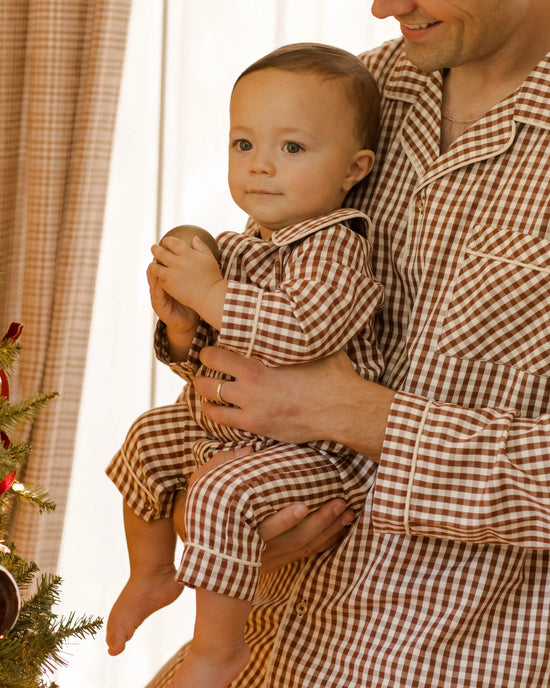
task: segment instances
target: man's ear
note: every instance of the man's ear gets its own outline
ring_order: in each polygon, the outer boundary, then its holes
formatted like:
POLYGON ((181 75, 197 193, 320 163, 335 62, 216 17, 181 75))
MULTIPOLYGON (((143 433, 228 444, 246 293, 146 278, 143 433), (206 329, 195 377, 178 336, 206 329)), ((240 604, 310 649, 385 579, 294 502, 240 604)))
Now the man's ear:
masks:
POLYGON ((374 151, 367 149, 362 149, 355 153, 350 163, 348 173, 344 181, 343 190, 347 192, 357 183, 366 177, 370 172, 374 164, 375 156, 374 151))

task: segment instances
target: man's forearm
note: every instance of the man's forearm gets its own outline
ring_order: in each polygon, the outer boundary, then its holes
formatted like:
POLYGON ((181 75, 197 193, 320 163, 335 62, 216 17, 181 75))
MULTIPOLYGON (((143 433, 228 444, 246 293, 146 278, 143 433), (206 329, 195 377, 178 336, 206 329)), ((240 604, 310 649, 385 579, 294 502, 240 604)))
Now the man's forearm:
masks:
POLYGON ((334 406, 334 414, 330 422, 331 432, 331 438, 352 449, 367 456, 373 461, 378 462, 382 451, 388 417, 395 393, 387 388, 356 376, 349 379, 349 392, 335 390, 333 398, 334 406))

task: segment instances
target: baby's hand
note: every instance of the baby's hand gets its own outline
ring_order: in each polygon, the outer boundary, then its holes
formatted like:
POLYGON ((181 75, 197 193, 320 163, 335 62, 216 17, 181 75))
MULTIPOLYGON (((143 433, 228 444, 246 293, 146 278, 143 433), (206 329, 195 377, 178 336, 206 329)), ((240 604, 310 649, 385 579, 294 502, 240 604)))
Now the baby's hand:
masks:
POLYGON ((160 279, 154 275, 154 267, 155 263, 151 263, 147 270, 147 278, 149 285, 151 302, 153 309, 160 320, 165 323, 168 329, 183 334, 194 333, 199 317, 197 313, 190 308, 180 303, 167 293, 164 288, 160 279))
POLYGON ((197 313, 215 327, 219 329, 227 284, 222 275, 217 261, 210 250, 199 238, 195 236, 190 247, 186 242, 174 237, 165 237, 160 245, 153 245, 152 250, 155 261, 150 267, 151 275, 158 280, 164 291, 178 303, 183 304, 197 313))

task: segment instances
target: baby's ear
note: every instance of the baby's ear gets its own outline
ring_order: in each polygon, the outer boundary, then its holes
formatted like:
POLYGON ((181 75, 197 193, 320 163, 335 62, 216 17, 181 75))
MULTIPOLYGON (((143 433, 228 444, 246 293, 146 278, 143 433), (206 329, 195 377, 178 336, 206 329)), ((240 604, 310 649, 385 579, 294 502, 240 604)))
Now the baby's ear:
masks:
POLYGON ((374 152, 369 149, 361 149, 355 153, 350 163, 348 173, 344 181, 344 191, 348 191, 357 183, 366 177, 370 172, 374 164, 375 156, 374 152))

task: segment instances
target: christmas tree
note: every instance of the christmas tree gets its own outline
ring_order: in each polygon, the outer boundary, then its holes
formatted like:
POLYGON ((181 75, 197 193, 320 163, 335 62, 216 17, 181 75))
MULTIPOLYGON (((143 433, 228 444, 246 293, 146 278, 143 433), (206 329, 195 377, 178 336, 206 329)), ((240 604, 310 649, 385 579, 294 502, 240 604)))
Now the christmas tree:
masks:
POLYGON ((29 442, 11 440, 12 433, 36 417, 40 411, 56 394, 37 394, 25 401, 16 403, 9 400, 9 376, 21 351, 18 340, 22 327, 17 323, 13 323, 0 343, 0 688, 56 688, 56 684, 49 681, 47 676, 57 668, 66 664, 63 649, 68 640, 95 635, 103 623, 100 618, 78 617, 73 612, 66 617, 59 617, 52 609, 59 600, 61 583, 59 576, 40 574, 37 563, 26 561, 17 554, 16 545, 10 541, 10 516, 15 505, 21 506, 26 504, 43 512, 53 511, 55 504, 41 486, 25 485, 17 480, 18 469, 25 465, 31 449, 29 442))

